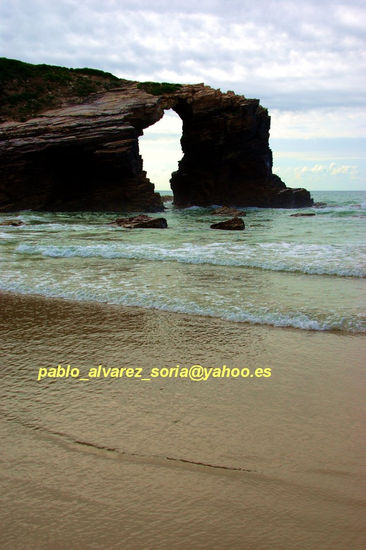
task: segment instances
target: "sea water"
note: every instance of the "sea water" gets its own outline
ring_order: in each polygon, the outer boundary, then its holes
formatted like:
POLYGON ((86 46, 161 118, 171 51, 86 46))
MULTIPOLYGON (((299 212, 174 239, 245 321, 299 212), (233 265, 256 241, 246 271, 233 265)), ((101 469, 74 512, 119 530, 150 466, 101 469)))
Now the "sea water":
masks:
POLYGON ((246 208, 245 231, 222 231, 209 229, 212 223, 224 219, 213 215, 213 207, 177 209, 167 202, 165 212, 153 216, 164 216, 168 223, 168 229, 125 229, 111 225, 114 219, 125 214, 91 212, 58 213, 25 211, 0 216, 0 221, 17 218, 25 223, 21 227, 0 226, 0 256, 1 262, 0 289, 22 294, 32 294, 76 300, 92 301, 216 317, 232 321, 322 331, 366 332, 365 304, 366 294, 366 191, 318 192, 313 193, 314 200, 326 205, 298 210, 246 208), (297 213, 314 213, 314 216, 291 216, 297 213))

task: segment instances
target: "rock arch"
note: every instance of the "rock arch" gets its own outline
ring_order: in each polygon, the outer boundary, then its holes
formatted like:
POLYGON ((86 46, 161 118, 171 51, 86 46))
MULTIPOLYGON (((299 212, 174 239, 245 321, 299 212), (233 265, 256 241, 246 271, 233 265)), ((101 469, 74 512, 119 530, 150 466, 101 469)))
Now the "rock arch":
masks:
POLYGON ((276 176, 272 174, 272 154, 268 145, 270 121, 267 110, 261 107, 258 100, 237 95, 232 92, 222 93, 202 84, 177 86, 174 91, 157 95, 147 92, 136 83, 130 81, 122 88, 96 95, 83 104, 71 105, 45 112, 36 118, 23 122, 6 122, 0 125, 0 211, 23 209, 70 211, 77 210, 122 211, 158 211, 164 208, 160 197, 147 177, 139 151, 138 140, 144 129, 158 121, 167 109, 173 109, 183 120, 183 128, 181 142, 183 154, 178 170, 172 174, 171 185, 174 195, 174 204, 178 207, 217 204, 241 206, 295 207, 312 205, 310 194, 305 189, 290 189, 276 176))

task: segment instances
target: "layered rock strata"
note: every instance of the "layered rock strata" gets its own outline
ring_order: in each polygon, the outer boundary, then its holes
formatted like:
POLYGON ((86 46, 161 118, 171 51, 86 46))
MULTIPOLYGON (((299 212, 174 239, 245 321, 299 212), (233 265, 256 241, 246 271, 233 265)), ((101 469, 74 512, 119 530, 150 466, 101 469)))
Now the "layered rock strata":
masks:
POLYGON ((89 210, 104 211, 160 211, 164 209, 160 195, 154 192, 154 186, 147 178, 139 152, 138 139, 146 128, 158 121, 167 109, 173 109, 183 120, 182 149, 184 154, 177 172, 173 173, 171 181, 175 207, 218 204, 230 206, 299 207, 312 205, 310 194, 305 189, 290 189, 276 176, 272 174, 272 154, 268 144, 270 121, 267 110, 261 107, 258 100, 245 98, 232 92, 224 93, 203 85, 184 85, 171 92, 155 95, 147 92, 135 82, 124 82, 123 86, 104 93, 95 94, 82 104, 70 105, 47 111, 25 122, 8 121, 0 124, 0 212, 25 209, 59 211, 89 210))

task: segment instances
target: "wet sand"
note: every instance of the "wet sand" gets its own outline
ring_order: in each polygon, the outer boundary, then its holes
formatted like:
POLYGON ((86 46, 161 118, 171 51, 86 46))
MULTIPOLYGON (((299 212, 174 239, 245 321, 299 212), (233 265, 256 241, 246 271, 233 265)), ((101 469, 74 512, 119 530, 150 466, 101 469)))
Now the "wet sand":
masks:
POLYGON ((365 453, 364 438, 365 336, 317 332, 233 323, 215 319, 116 306, 0 294, 1 390, 0 428, 2 445, 1 462, 1 548, 8 549, 166 549, 347 549, 364 550, 366 541, 365 514, 365 453), (92 380, 45 378, 37 382, 38 369, 56 367, 60 364, 78 368, 83 375, 96 366, 141 369, 146 377, 153 368, 200 365, 209 368, 271 368, 271 377, 216 378, 196 382, 186 378, 96 378, 92 380))

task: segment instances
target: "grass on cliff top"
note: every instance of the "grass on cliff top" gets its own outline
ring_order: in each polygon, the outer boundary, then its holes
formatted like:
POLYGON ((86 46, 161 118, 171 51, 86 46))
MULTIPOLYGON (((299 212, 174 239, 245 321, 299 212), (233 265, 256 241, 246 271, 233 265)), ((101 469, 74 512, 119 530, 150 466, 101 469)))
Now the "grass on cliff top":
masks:
POLYGON ((167 93, 173 93, 183 86, 180 84, 168 83, 164 82, 162 83, 156 82, 142 82, 137 85, 138 89, 142 89, 148 93, 154 95, 161 95, 167 93))
POLYGON ((117 78, 113 74, 90 68, 71 69, 62 67, 43 64, 35 65, 12 59, 0 58, 0 121, 11 119, 23 121, 33 117, 45 110, 58 107, 65 103, 72 102, 80 103, 92 93, 106 91, 114 87, 121 86, 128 81, 117 78))

